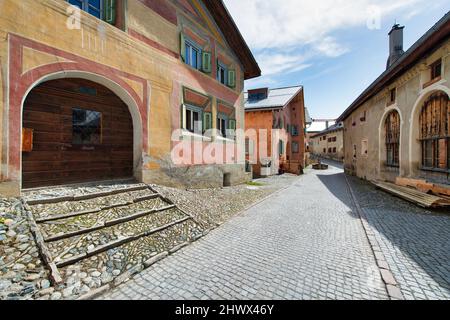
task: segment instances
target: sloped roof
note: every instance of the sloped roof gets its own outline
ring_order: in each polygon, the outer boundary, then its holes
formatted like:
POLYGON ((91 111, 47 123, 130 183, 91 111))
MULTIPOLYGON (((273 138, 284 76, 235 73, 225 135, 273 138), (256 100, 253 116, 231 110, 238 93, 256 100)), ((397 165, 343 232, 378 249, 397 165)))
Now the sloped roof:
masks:
POLYGON ((248 110, 263 109, 267 109, 280 108, 285 106, 299 93, 300 93, 303 88, 302 86, 295 86, 291 87, 288 87, 272 89, 269 89, 268 98, 254 101, 249 101, 247 92, 244 93, 244 97, 245 109, 248 110))
POLYGON ((216 23, 226 38, 228 43, 240 60, 244 68, 244 76, 245 80, 261 76, 261 72, 260 68, 247 44, 222 0, 204 0, 202 1, 213 17, 216 23))
MULTIPOLYGON (((312 133, 318 133, 324 130, 326 130, 326 122, 322 121, 314 121, 314 119, 310 127, 308 129, 307 127, 307 132, 312 133)), ((330 120, 329 125, 334 125, 335 123, 335 121, 331 121, 330 120)))
POLYGON ((319 136, 335 131, 342 130, 344 129, 344 125, 343 122, 339 122, 329 127, 329 128, 322 131, 312 136, 312 138, 319 136))
POLYGON ((443 17, 417 41, 393 64, 376 79, 343 113, 339 118, 338 121, 342 121, 349 117, 350 114, 357 109, 364 103, 383 89, 387 85, 388 85, 397 77, 404 73, 425 55, 444 41, 449 38, 450 32, 450 11, 443 17))

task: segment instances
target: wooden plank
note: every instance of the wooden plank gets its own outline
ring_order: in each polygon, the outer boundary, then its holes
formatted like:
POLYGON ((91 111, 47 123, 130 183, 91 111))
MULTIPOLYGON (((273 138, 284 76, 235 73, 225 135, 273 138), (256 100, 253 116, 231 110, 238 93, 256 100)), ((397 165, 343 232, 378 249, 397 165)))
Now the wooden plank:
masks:
POLYGON ((96 231, 123 223, 127 222, 150 215, 156 213, 169 210, 174 208, 177 206, 171 205, 156 209, 143 211, 129 216, 108 221, 94 227, 82 229, 75 231, 66 233, 62 235, 55 236, 46 238, 44 242, 55 242, 61 240, 66 239, 85 234, 96 231))
POLYGON ((445 206, 450 206, 450 202, 446 199, 436 196, 424 193, 411 188, 399 186, 395 184, 384 182, 373 182, 373 184, 383 190, 393 194, 418 205, 427 208, 433 208, 445 206))
POLYGON ((122 245, 133 241, 138 240, 141 238, 150 236, 158 232, 160 232, 170 228, 176 225, 183 223, 191 218, 187 217, 173 222, 151 230, 145 232, 138 235, 126 237, 95 248, 83 254, 64 260, 55 264, 59 268, 74 264, 80 261, 122 245))

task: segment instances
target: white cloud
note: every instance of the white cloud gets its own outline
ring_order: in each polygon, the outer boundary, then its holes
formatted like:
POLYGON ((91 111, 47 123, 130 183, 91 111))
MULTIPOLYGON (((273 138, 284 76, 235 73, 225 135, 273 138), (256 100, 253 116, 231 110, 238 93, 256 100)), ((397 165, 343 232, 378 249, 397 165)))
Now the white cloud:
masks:
POLYGON ((332 57, 338 57, 351 50, 335 36, 337 32, 355 27, 366 27, 368 21, 372 18, 369 13, 376 7, 382 20, 387 16, 398 13, 413 12, 420 6, 426 5, 427 0, 332 0, 225 0, 226 5, 241 31, 244 37, 254 52, 265 76, 271 76, 288 71, 293 72, 301 70, 309 66, 310 59, 317 56, 332 57), (301 50, 303 54, 297 54, 301 50))

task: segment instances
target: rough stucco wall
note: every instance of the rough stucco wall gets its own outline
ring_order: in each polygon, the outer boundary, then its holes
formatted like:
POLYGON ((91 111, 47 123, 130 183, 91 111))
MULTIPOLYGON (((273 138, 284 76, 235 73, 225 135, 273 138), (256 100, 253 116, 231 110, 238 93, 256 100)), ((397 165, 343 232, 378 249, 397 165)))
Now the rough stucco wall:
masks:
POLYGON ((430 178, 436 180, 440 180, 435 174, 422 172, 418 168, 421 162, 410 158, 410 143, 412 142, 419 154, 415 155, 416 159, 420 159, 420 151, 419 142, 413 138, 410 142, 411 134, 411 123, 418 129, 418 114, 421 104, 413 116, 413 106, 422 101, 428 91, 433 92, 442 86, 449 88, 450 71, 449 52, 450 40, 442 46, 418 63, 406 73, 399 77, 388 87, 354 111, 344 122, 345 130, 344 139, 345 167, 348 172, 369 180, 381 180, 394 181, 397 176, 430 178), (400 169, 390 168, 385 166, 386 157, 384 141, 384 122, 387 114, 394 110, 400 113, 401 121, 400 156, 400 169), (423 85, 429 81, 429 70, 427 66, 443 56, 444 71, 442 80, 424 90, 423 85), (394 105, 387 106, 387 101, 389 89, 397 87, 397 99, 394 105), (364 157, 361 153, 363 139, 368 140, 368 155, 364 157), (364 124, 360 122, 360 117, 365 110, 367 120, 364 124), (357 157, 356 162, 353 158, 353 144, 356 144, 357 157), (352 125, 353 121, 357 122, 355 126, 352 125))

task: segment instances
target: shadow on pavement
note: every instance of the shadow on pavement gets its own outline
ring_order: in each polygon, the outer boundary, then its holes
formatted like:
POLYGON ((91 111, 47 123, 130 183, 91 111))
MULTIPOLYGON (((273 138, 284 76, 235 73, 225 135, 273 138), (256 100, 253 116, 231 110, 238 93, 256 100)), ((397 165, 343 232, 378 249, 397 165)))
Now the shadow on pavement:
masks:
MULTIPOLYGON (((379 233, 381 237, 377 238, 387 259, 396 275, 411 277, 411 280, 403 280, 399 283, 405 287, 417 281, 420 290, 441 291, 436 297, 443 297, 450 298, 450 216, 418 207, 408 202, 376 189, 372 184, 355 177, 348 176, 349 182, 360 204, 366 215, 373 230, 379 233), (416 264, 412 264, 409 260, 413 260, 416 264), (436 284, 442 288, 436 288, 436 284)), ((317 175, 320 180, 330 192, 351 208, 355 208, 349 196, 345 180, 344 173, 317 175)), ((342 165, 328 160, 322 162, 342 170, 342 165)))

